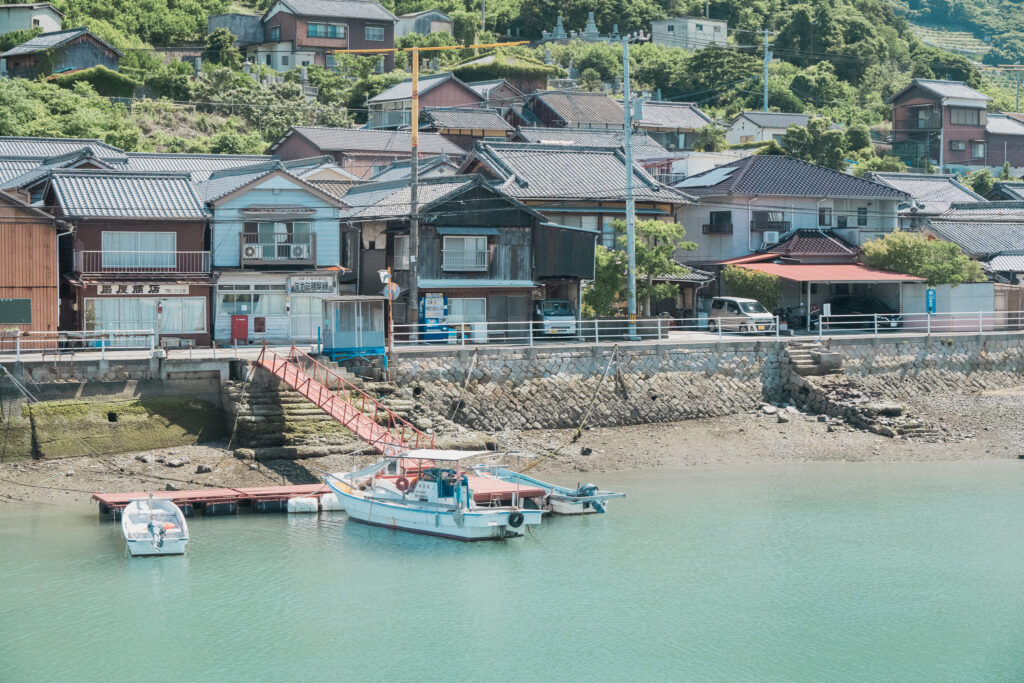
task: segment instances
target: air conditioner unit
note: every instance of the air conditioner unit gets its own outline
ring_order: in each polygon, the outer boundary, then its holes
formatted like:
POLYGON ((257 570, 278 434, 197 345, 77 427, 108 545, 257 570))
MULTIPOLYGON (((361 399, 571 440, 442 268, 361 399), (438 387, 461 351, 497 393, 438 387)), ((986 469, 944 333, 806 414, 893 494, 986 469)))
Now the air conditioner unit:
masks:
POLYGON ((304 259, 308 257, 308 247, 305 245, 298 244, 300 245, 292 245, 291 255, 292 259, 299 260, 304 259))
POLYGON ((775 244, 779 241, 779 231, 766 231, 762 233, 762 247, 770 245, 775 244))
POLYGON ((258 257, 258 247, 255 245, 245 245, 243 249, 243 256, 248 259, 254 259, 258 257))

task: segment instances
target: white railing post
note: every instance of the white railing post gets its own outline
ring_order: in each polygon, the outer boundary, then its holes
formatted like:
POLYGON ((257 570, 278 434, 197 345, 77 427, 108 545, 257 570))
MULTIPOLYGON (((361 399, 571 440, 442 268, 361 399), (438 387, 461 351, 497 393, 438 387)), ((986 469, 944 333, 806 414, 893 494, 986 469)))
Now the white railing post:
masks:
POLYGON ((978 328, 979 334, 983 334, 983 312, 979 310, 978 313, 978 328))
POLYGON ((528 321, 528 333, 529 345, 531 348, 534 344, 533 331, 532 321, 528 321))
POLYGON ((874 333, 874 337, 877 338, 878 336, 878 314, 873 314, 874 333))
POLYGON ((99 340, 100 340, 101 356, 101 360, 105 360, 105 346, 106 348, 105 339, 105 335, 101 334, 99 340))
POLYGON ((657 337, 660 342, 661 339, 661 319, 659 316, 656 320, 657 324, 657 337))
POLYGON ((16 361, 20 362, 20 353, 21 349, 20 340, 20 330, 18 334, 15 338, 16 354, 16 361))
POLYGON ((929 336, 931 335, 931 313, 926 312, 926 335, 929 336))
POLYGON ((595 344, 599 343, 599 319, 595 318, 594 320, 595 334, 595 344))
POLYGON ((152 354, 155 350, 155 333, 151 330, 149 331, 150 347, 150 353, 152 354))
POLYGON ((719 319, 718 323, 716 326, 718 335, 718 342, 721 343, 722 339, 722 326, 723 328, 722 321, 724 319, 719 319))
POLYGON ((780 316, 776 315, 775 318, 775 338, 778 343, 780 336, 780 316))

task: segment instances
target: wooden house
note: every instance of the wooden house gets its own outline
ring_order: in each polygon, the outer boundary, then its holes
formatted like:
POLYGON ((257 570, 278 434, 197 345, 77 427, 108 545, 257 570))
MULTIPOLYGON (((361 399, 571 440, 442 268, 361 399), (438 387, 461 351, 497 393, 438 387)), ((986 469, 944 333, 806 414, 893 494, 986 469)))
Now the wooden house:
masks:
POLYGON ((119 60, 123 53, 83 27, 41 34, 1 54, 0 61, 4 61, 8 76, 29 79, 42 75, 57 74, 99 66, 103 66, 114 71, 118 70, 119 60))
POLYGON ((5 247, 0 254, 0 335, 9 330, 55 332, 58 328, 59 289, 58 254, 58 235, 68 233, 65 226, 48 214, 7 193, 0 192, 0 234, 5 247))
MULTIPOLYGON (((485 98, 449 72, 420 77, 418 84, 418 97, 421 110, 431 108, 480 107, 485 105, 485 98)), ((368 114, 367 129, 395 129, 411 126, 412 84, 410 79, 396 84, 367 100, 368 114)))

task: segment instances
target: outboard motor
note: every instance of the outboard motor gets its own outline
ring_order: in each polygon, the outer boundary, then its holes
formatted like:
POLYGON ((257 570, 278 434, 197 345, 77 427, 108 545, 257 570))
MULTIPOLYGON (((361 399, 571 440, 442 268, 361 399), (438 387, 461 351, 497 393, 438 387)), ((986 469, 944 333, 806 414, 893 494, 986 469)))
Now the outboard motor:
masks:
POLYGON ((598 486, 591 483, 585 483, 587 484, 580 485, 577 492, 577 495, 583 497, 587 497, 595 495, 598 491, 598 486))

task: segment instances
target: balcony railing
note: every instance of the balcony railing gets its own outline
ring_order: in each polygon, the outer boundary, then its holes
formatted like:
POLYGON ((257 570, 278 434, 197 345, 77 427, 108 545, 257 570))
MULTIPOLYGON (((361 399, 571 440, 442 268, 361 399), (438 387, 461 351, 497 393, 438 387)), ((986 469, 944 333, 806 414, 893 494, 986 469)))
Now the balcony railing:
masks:
POLYGON ((484 251, 443 250, 442 270, 447 271, 487 271, 488 267, 489 251, 484 251))
POLYGON ((939 117, 930 117, 928 118, 907 119, 905 122, 905 128, 909 130, 929 130, 941 128, 941 123, 939 117))
POLYGON ((387 111, 371 111, 369 117, 369 128, 384 128, 409 125, 411 118, 411 112, 407 110, 389 110, 387 111))
POLYGON ((717 223, 713 224, 703 224, 703 234, 731 234, 733 231, 733 225, 730 223, 717 223))
POLYGON ((752 221, 749 228, 753 231, 777 231, 781 233, 790 231, 791 223, 788 221, 752 221))
POLYGON ((209 273, 211 269, 210 251, 112 251, 108 250, 92 251, 75 251, 75 271, 84 274, 123 273, 156 274, 166 273, 197 274, 209 273))
POLYGON ((251 233, 242 233, 240 237, 240 247, 241 261, 243 265, 265 263, 287 263, 310 264, 315 262, 316 254, 316 235, 297 236, 285 234, 275 234, 271 236, 262 236, 251 233))

